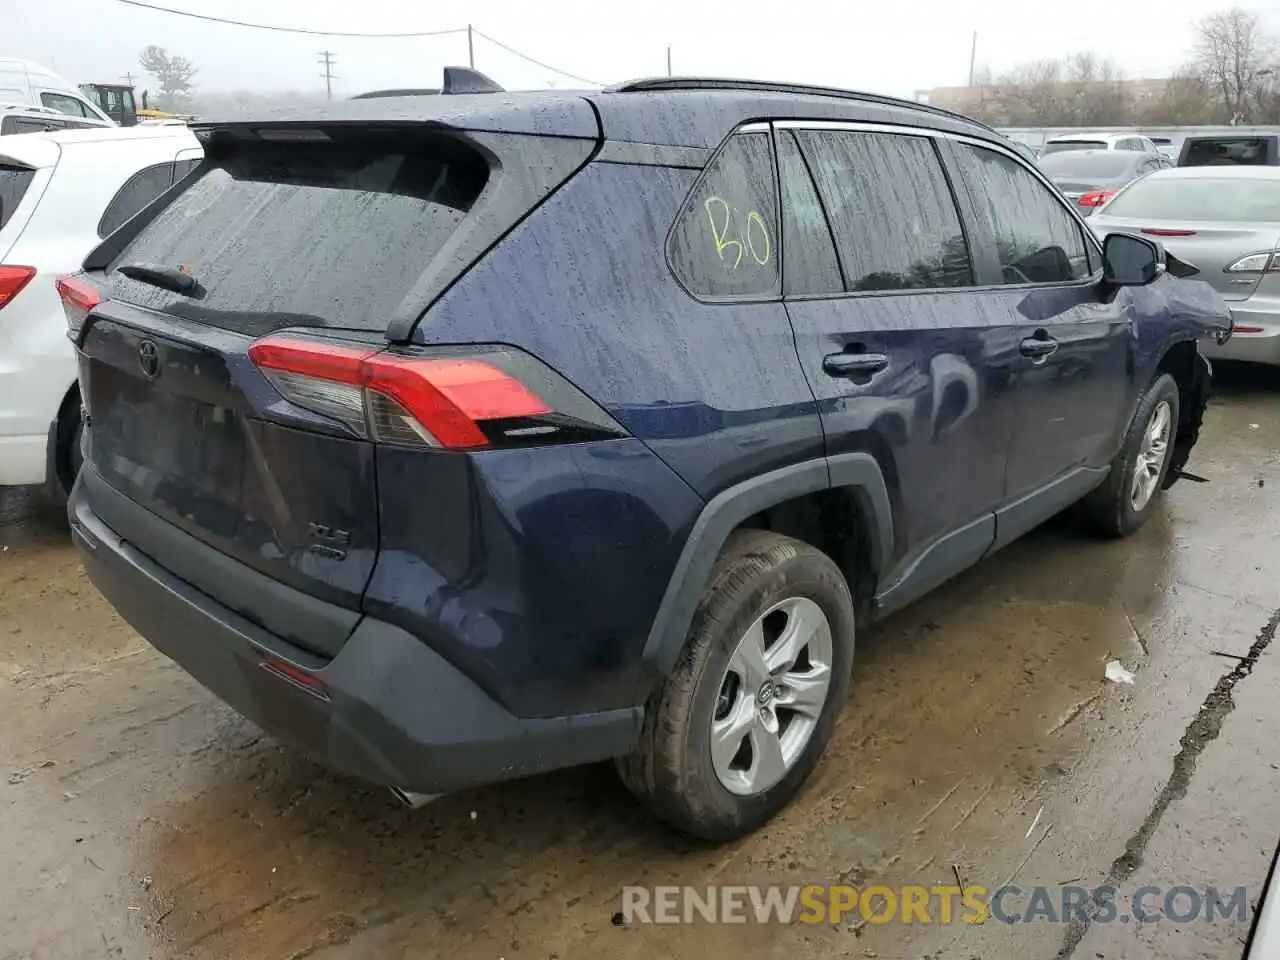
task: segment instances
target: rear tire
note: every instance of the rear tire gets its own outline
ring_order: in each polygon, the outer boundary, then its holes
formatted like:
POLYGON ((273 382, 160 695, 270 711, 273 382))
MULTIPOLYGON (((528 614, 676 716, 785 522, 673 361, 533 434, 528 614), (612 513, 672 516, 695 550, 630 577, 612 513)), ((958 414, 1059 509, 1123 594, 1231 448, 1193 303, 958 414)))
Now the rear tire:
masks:
POLYGON ((1107 538, 1126 537, 1137 531, 1155 510, 1170 466, 1180 418, 1180 396, 1176 382, 1168 373, 1161 373, 1152 383, 1141 397, 1121 449, 1113 461, 1106 481, 1081 501, 1079 514, 1086 525, 1096 535, 1107 538))
POLYGON ((694 617, 689 638, 674 671, 650 700, 638 745, 617 764, 626 786, 661 819, 678 830, 703 840, 724 841, 748 834, 770 819, 795 795, 815 767, 832 732, 848 689, 855 639, 854 610, 850 590, 838 566, 822 552, 805 543, 774 533, 750 530, 734 533, 723 549, 694 617))

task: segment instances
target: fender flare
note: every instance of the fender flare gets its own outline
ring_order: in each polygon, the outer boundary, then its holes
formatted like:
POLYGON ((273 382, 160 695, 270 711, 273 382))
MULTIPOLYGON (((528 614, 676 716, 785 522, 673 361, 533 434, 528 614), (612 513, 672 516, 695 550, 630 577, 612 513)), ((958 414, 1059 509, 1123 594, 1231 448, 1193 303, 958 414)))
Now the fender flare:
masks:
POLYGON ((644 646, 641 661, 647 678, 666 677, 673 669, 684 646, 698 603, 722 548, 731 533, 747 518, 781 502, 826 489, 848 488, 871 523, 869 531, 872 569, 883 572, 893 551, 894 527, 892 508, 884 476, 876 459, 869 453, 853 452, 791 465, 754 477, 721 492, 706 504, 695 521, 670 578, 644 646))

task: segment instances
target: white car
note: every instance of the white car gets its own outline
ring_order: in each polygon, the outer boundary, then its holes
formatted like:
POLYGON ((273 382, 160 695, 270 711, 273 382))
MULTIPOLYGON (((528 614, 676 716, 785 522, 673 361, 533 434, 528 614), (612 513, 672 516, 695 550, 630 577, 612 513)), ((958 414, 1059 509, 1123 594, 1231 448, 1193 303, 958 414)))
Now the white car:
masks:
POLYGON ((96 125, 115 126, 115 122, 87 98, 84 93, 57 74, 32 61, 0 57, 0 106, 40 107, 96 125))
POLYGON ((79 467, 80 400, 73 346, 66 337, 66 318, 56 284, 60 276, 77 272, 90 249, 197 166, 204 153, 189 128, 165 126, 68 130, 0 137, 0 486, 40 484, 67 491, 79 467))
POLYGON ((1133 133, 1112 134, 1078 133, 1074 134, 1056 136, 1047 140, 1040 153, 1041 157, 1063 152, 1079 150, 1109 150, 1130 151, 1153 154, 1159 154, 1157 146, 1149 137, 1133 133))

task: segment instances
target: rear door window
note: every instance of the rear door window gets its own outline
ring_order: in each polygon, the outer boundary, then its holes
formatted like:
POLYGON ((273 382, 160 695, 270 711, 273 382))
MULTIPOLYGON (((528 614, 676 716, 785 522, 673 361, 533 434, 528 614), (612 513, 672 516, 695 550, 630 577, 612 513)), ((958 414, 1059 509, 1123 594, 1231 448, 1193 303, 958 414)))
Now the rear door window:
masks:
POLYGON ((77 98, 68 95, 45 92, 41 94, 41 102, 43 106, 53 109, 69 116, 84 118, 89 115, 77 98))
POLYGON ((974 283, 969 253, 955 203, 932 142, 924 137, 864 132, 800 130, 796 135, 815 178, 834 236, 848 291, 856 292, 967 286, 974 283))
POLYGON ((147 167, 138 171, 122 185, 106 208, 98 224, 98 237, 106 237, 135 215, 167 189, 173 183, 173 163, 166 162, 147 167))
POLYGON ((956 143, 954 155, 959 168, 960 180, 969 202, 981 220, 985 237, 995 244, 1004 284, 1059 283, 1083 279, 1090 275, 1091 265, 1082 228, 1067 210, 1060 197, 1018 162, 1002 153, 966 143, 956 143))
POLYGON ((783 228, 784 290, 787 295, 818 295, 844 292, 844 284, 829 223, 806 163, 791 131, 779 131, 777 145, 780 174, 783 228))
POLYGON ((24 167, 0 164, 0 229, 2 229, 14 213, 21 202, 35 174, 34 170, 24 167))
POLYGON ((734 134, 711 163, 680 214, 668 239, 668 256, 674 272, 688 290, 697 297, 757 297, 777 294, 779 283, 777 248, 775 182, 770 133, 766 131, 734 134))
POLYGON ((112 264, 144 262, 187 268, 206 291, 199 303, 113 273, 114 295, 161 311, 180 305, 184 313, 222 328, 256 337, 290 324, 384 331, 396 307, 468 214, 487 182, 488 166, 478 152, 448 137, 361 132, 358 138, 325 141, 233 143, 148 224, 112 264))

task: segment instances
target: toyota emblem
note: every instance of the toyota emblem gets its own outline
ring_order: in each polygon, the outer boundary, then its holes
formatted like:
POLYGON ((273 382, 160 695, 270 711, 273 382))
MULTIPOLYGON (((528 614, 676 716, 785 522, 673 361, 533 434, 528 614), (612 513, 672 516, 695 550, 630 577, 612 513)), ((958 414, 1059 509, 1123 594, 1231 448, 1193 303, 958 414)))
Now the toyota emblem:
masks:
POLYGON ((155 342, 149 339, 145 339, 139 344, 138 351, 139 364, 142 371, 148 379, 153 379, 158 375, 160 367, 158 348, 155 342))

